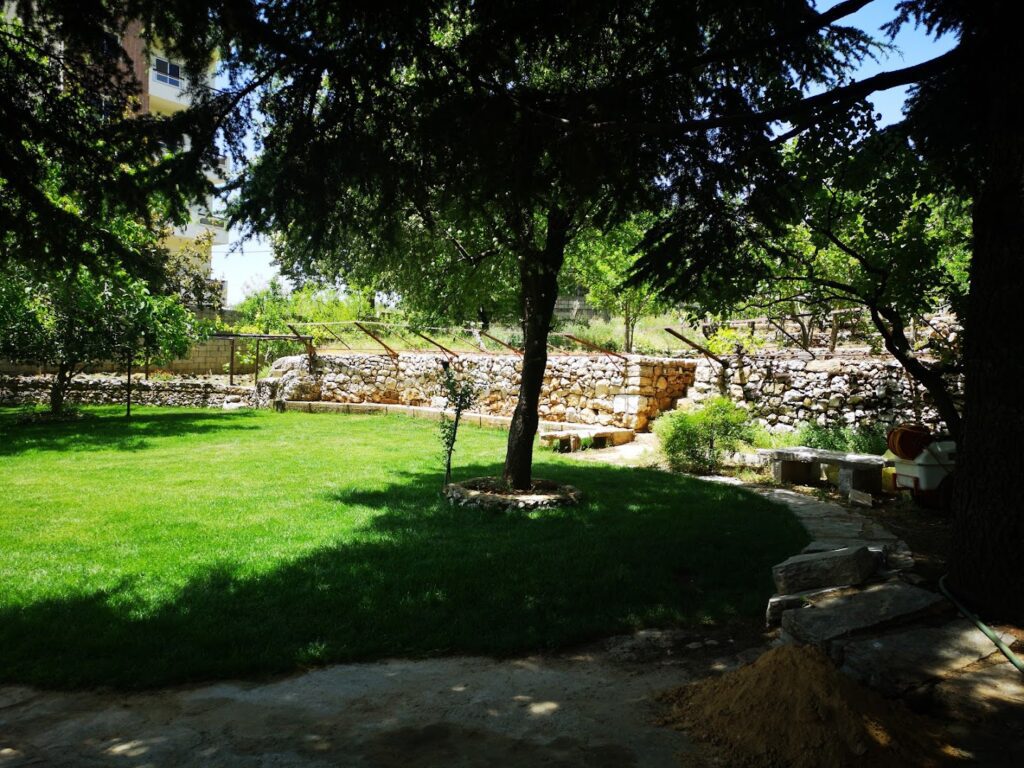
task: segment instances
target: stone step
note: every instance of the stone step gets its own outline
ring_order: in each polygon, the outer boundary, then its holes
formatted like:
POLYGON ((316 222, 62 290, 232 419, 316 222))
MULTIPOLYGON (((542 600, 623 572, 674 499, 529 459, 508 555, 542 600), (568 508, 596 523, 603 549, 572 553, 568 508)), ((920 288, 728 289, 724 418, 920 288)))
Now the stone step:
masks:
MULTIPOLYGON (((933 680, 949 677, 982 658, 998 652, 994 644, 970 621, 960 619, 944 625, 916 627, 877 636, 835 641, 831 653, 843 672, 887 695, 897 695, 916 688, 933 680)), ((1004 642, 1013 642, 1013 637, 1007 634, 1003 636, 1004 642)))
POLYGON ((540 433, 539 438, 542 444, 549 446, 558 446, 561 451, 566 452, 581 450, 588 441, 593 448, 605 448, 624 444, 634 441, 635 433, 633 429, 606 427, 588 428, 574 428, 540 433))
POLYGON ((861 538, 857 539, 816 539, 803 548, 802 553, 806 554, 832 551, 848 547, 856 547, 865 546, 878 558, 881 566, 889 570, 895 571, 912 569, 915 564, 911 553, 904 541, 893 538, 861 538))
POLYGON ((860 546, 796 555, 774 566, 772 570, 778 593, 786 594, 827 587, 847 585, 859 585, 869 578, 878 568, 879 558, 865 546, 860 546))
POLYGON ((832 595, 848 592, 853 589, 852 587, 840 586, 821 589, 803 591, 791 594, 774 594, 768 601, 765 618, 767 629, 780 625, 783 612, 792 609, 799 608, 832 595))
POLYGON ((854 594, 825 599, 812 606, 784 611, 782 618, 783 639, 794 642, 816 645, 827 650, 833 641, 867 631, 881 631, 943 610, 952 611, 952 606, 941 595, 898 581, 892 581, 870 586, 854 594))

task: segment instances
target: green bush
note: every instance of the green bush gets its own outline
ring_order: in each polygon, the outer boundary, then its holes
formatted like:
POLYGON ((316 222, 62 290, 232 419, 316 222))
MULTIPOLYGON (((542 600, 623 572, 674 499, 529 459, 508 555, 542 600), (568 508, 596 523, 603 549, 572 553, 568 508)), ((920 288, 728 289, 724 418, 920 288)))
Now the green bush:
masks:
POLYGON ((723 455, 736 450, 740 443, 753 440, 753 431, 748 412, 725 397, 717 397, 710 400, 699 410, 687 412, 679 411, 668 414, 656 421, 656 430, 661 442, 662 449, 672 469, 710 475, 721 467, 723 455))
POLYGON ((799 445, 821 449, 866 454, 883 454, 887 448, 887 426, 880 424, 852 427, 836 424, 825 426, 814 424, 806 424, 799 429, 799 445))

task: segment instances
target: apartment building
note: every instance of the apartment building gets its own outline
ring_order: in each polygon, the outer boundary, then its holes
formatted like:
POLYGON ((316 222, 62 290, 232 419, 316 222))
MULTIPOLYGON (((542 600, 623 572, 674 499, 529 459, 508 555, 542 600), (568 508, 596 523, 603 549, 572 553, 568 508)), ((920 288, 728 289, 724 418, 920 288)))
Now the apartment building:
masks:
MULTIPOLYGON (((186 80, 181 65, 154 45, 147 46, 141 35, 141 25, 137 22, 129 26, 121 42, 133 65, 134 73, 141 87, 139 111, 144 114, 169 115, 187 108, 190 104, 190 86, 211 87, 215 62, 210 66, 205 83, 193 84, 186 80)), ((198 266, 210 272, 212 268, 212 246, 226 244, 228 240, 228 233, 223 216, 217 214, 220 207, 215 199, 211 198, 203 203, 192 204, 189 223, 174 229, 164 242, 169 251, 178 252, 188 246, 200 246, 197 250, 198 266)), ((226 282, 217 280, 211 287, 212 303, 217 307, 223 306, 226 296, 226 282)), ((216 183, 223 183, 227 170, 225 158, 219 174, 209 176, 216 183)))

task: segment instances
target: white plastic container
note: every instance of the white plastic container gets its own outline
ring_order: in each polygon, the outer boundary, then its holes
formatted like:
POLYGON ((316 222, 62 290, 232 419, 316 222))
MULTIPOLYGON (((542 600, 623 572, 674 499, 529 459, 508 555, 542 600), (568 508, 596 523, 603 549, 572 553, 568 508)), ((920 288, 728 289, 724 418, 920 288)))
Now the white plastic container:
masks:
POLYGON ((927 446, 914 460, 894 459, 897 487, 920 491, 932 491, 937 489, 941 483, 955 469, 956 453, 956 445, 954 441, 940 441, 927 446))

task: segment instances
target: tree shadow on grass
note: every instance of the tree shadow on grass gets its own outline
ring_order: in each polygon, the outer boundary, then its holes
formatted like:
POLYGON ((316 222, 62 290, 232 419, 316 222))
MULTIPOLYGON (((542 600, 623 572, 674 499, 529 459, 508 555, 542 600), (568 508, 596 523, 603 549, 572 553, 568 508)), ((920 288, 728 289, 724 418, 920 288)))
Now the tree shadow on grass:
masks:
POLYGON ((135 411, 130 419, 124 417, 123 411, 112 408, 84 411, 80 418, 55 422, 35 422, 22 419, 24 410, 12 408, 0 408, 0 455, 15 455, 31 451, 49 451, 62 452, 100 449, 131 451, 147 448, 154 439, 213 433, 221 431, 258 428, 252 411, 225 411, 217 409, 176 410, 167 411, 145 408, 135 411))
MULTIPOLYGON (((370 507, 375 513, 352 539, 320 548, 254 576, 229 562, 196 576, 169 601, 153 606, 138 595, 137 583, 145 574, 123 580, 117 587, 0 609, 0 680, 56 686, 107 685, 130 688, 214 678, 293 671, 309 665, 384 657, 463 653, 500 655, 564 646, 641 627, 722 622, 759 616, 770 590, 769 566, 800 549, 807 537, 788 511, 743 491, 649 470, 542 463, 537 474, 581 487, 588 499, 576 508, 510 515, 448 505, 439 499, 438 475, 406 473, 382 490, 337 493, 338 504, 370 507)), ((463 468, 463 477, 494 473, 494 465, 463 468)))

